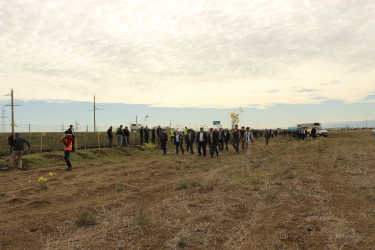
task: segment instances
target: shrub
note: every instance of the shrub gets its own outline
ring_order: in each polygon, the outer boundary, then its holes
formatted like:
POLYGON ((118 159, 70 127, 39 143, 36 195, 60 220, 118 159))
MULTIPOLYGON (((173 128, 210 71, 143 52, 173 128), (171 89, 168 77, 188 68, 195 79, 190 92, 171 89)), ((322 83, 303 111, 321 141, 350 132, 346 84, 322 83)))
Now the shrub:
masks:
POLYGON ((142 148, 146 151, 147 151, 151 152, 156 150, 156 145, 152 143, 146 143, 144 147, 142 148))
POLYGON ((96 219, 94 215, 89 211, 87 210, 83 210, 85 211, 80 212, 77 217, 76 222, 75 222, 77 226, 82 227, 92 225, 96 225, 96 219))

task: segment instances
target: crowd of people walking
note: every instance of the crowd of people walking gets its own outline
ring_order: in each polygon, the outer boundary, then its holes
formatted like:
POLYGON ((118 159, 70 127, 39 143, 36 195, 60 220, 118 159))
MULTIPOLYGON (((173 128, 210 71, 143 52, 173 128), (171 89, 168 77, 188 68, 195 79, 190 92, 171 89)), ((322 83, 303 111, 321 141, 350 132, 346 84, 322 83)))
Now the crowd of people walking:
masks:
MULTIPOLYGON (((157 145, 162 150, 164 155, 167 153, 167 145, 169 142, 173 143, 177 155, 187 153, 194 154, 194 144, 197 148, 198 156, 207 156, 207 146, 211 157, 219 156, 219 152, 228 151, 228 145, 232 145, 237 155, 240 151, 240 148, 248 154, 250 154, 252 145, 254 145, 254 139, 263 136, 266 146, 274 137, 292 135, 286 130, 274 130, 270 129, 260 130, 255 130, 242 126, 241 129, 236 124, 231 131, 221 128, 210 128, 207 132, 201 127, 197 132, 186 127, 182 131, 171 129, 165 130, 160 125, 149 130, 148 126, 139 129, 139 144, 142 145, 150 143, 157 145), (168 139, 167 133, 169 133, 170 139, 168 139)), ((9 136, 8 141, 10 148, 11 157, 9 163, 8 169, 11 170, 15 161, 18 160, 18 169, 27 170, 22 165, 22 161, 24 149, 24 144, 27 144, 30 150, 31 146, 29 142, 20 136, 18 132, 9 136)), ((112 148, 114 141, 114 132, 116 136, 116 143, 117 147, 123 147, 130 146, 130 129, 121 125, 114 131, 111 125, 107 131, 108 141, 108 147, 112 148)), ((76 134, 73 125, 70 125, 69 129, 65 131, 64 135, 60 138, 59 142, 64 144, 64 158, 67 166, 67 170, 72 170, 72 165, 69 159, 70 153, 75 151, 75 140, 76 134)), ((307 140, 310 136, 314 141, 317 137, 317 132, 314 127, 309 131, 304 127, 299 127, 297 131, 296 136, 302 141, 307 140)))

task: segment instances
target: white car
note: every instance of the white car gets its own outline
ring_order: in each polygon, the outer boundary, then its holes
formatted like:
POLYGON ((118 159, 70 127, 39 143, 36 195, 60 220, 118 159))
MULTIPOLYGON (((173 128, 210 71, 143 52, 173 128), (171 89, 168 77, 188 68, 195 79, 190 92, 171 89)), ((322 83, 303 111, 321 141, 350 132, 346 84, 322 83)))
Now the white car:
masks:
POLYGON ((322 136, 326 137, 330 134, 329 133, 325 128, 321 127, 316 127, 317 134, 318 136, 322 136))

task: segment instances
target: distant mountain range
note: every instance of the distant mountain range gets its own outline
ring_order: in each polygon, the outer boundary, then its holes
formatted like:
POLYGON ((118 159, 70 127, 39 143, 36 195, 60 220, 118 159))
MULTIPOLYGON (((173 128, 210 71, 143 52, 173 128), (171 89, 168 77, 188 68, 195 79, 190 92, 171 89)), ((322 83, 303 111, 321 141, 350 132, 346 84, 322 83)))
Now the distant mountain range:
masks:
POLYGON ((363 121, 354 121, 340 122, 322 123, 322 126, 326 128, 347 128, 345 127, 352 128, 375 128, 375 120, 365 120, 363 121))

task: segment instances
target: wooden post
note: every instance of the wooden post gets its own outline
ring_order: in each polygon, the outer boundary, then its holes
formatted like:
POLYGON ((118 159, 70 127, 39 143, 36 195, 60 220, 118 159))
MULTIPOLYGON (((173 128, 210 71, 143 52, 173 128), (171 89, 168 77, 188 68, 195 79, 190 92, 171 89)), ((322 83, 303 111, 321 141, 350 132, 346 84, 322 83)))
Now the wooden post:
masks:
POLYGON ((41 133, 41 137, 40 148, 41 153, 42 153, 42 149, 43 137, 43 133, 41 133))
POLYGON ((86 140, 87 135, 88 134, 84 133, 84 147, 86 151, 87 149, 87 141, 86 143, 87 138, 86 140))
POLYGON ((88 126, 87 124, 86 135, 86 139, 87 149, 88 147, 88 134, 89 136, 88 131, 88 126))
POLYGON ((97 133, 98 135, 98 144, 99 152, 101 150, 100 147, 100 139, 99 132, 97 133))

